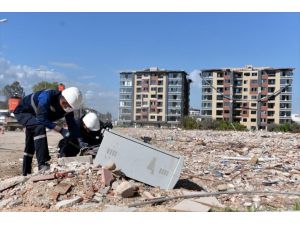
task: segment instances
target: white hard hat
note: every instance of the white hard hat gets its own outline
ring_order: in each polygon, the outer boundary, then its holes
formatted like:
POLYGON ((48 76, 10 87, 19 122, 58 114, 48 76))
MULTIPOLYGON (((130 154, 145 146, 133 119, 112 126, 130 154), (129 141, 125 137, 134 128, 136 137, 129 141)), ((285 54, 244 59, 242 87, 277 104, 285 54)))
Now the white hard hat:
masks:
POLYGON ((91 112, 87 114, 83 117, 83 122, 88 129, 94 131, 98 131, 100 128, 100 123, 98 118, 96 114, 91 112))
POLYGON ((62 91, 62 95, 66 100, 70 106, 71 106, 73 110, 76 110, 80 108, 82 104, 83 100, 82 94, 78 88, 76 87, 71 87, 62 91))

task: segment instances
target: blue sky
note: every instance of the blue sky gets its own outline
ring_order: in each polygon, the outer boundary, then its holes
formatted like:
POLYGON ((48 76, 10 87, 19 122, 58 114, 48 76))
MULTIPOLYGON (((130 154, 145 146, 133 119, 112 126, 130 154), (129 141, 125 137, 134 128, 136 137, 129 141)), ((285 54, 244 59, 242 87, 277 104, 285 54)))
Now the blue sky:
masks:
MULTIPOLYGON (((29 94, 32 85, 44 79, 51 81, 59 80, 67 84, 79 86, 84 92, 86 99, 86 105, 93 107, 101 112, 111 111, 115 117, 118 113, 119 71, 128 70, 137 70, 155 66, 167 69, 181 69, 190 73, 198 69, 225 67, 242 67, 247 64, 255 66, 290 67, 296 68, 294 80, 294 112, 300 113, 300 104, 298 100, 300 96, 299 84, 300 52, 300 13, 0 13, 0 18, 7 18, 8 22, 0 24, 0 87, 15 80, 19 80, 29 94)), ((200 98, 199 79, 192 77, 195 81, 191 88, 191 106, 200 108, 200 98)))

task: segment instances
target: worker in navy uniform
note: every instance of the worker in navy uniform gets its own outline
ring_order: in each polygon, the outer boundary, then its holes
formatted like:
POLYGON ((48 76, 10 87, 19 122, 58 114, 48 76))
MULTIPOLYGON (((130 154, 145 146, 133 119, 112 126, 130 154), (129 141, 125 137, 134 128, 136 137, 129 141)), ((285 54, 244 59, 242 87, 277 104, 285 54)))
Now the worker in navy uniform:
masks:
POLYGON ((76 156, 80 151, 81 150, 85 148, 95 147, 97 148, 101 144, 103 137, 102 133, 102 129, 110 128, 111 130, 113 127, 110 121, 105 123, 101 122, 98 117, 95 113, 90 112, 80 118, 77 122, 80 131, 79 136, 80 136, 78 140, 75 139, 71 137, 62 139, 59 143, 58 148, 59 146, 59 151, 60 157, 67 157, 76 156))
POLYGON ((23 175, 25 176, 31 173, 31 166, 34 153, 36 152, 36 156, 38 164, 38 169, 43 172, 51 167, 47 162, 51 159, 49 153, 46 132, 46 128, 55 130, 60 133, 63 137, 67 137, 71 135, 75 137, 79 137, 79 129, 75 121, 73 111, 79 109, 82 104, 82 94, 78 88, 74 87, 70 87, 62 91, 54 90, 43 90, 36 92, 24 97, 18 106, 14 111, 14 114, 19 123, 26 127, 26 142, 23 160, 23 175), (61 127, 54 122, 62 118, 65 117, 68 129, 61 127))

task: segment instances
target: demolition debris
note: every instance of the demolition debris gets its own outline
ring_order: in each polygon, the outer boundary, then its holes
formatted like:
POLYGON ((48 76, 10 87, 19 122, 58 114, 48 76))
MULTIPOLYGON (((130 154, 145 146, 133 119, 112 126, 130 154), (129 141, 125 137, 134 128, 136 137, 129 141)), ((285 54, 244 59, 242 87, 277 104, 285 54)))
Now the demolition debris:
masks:
MULTIPOLYGON (((58 162, 55 149, 50 149, 52 159, 50 170, 43 174, 36 173, 27 177, 6 175, 0 179, 0 211, 120 211, 126 212, 147 211, 278 211, 293 210, 294 206, 300 202, 300 153, 298 147, 300 134, 278 133, 269 133, 261 131, 252 132, 216 131, 188 131, 177 129, 147 129, 121 128, 116 131, 141 141, 140 137, 146 137, 155 148, 164 149, 172 154, 184 157, 183 169, 174 189, 165 189, 148 185, 130 176, 111 158, 103 163, 103 167, 88 160, 83 160, 82 156, 72 159, 63 159, 64 163, 58 162)), ((1 162, 1 166, 8 169, 10 165, 18 165, 18 159, 22 154, 22 149, 11 154, 20 154, 16 161, 1 162)), ((1 136, 1 148, 6 148, 5 141, 9 139, 1 136)), ((136 168, 138 162, 132 161, 128 167, 136 168)), ((9 143, 8 148, 13 148, 13 144, 9 143)), ((146 146, 149 146, 146 142, 140 141, 146 146)), ((24 133, 19 133, 21 139, 24 133)), ((5 135, 11 135, 8 131, 5 135)))

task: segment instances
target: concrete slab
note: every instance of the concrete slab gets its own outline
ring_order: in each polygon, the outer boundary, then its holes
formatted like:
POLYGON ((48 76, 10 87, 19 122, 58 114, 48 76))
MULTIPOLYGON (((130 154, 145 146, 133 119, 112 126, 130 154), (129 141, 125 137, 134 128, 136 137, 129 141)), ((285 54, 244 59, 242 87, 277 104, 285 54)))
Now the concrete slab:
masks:
POLYGON ((27 179, 28 181, 28 178, 23 176, 16 176, 18 177, 13 177, 0 182, 0 192, 1 192, 7 189, 15 186, 16 185, 26 181, 27 179))
POLYGON ((59 158, 58 161, 58 165, 65 165, 69 163, 75 162, 80 163, 87 163, 92 164, 93 162, 92 156, 90 155, 88 156, 83 156, 71 157, 67 157, 59 158))
POLYGON ((185 199, 176 205, 172 208, 170 209, 179 212, 207 212, 209 211, 211 207, 204 205, 188 199, 185 199))
POLYGON ((120 170, 128 177, 155 187, 159 187, 163 189, 172 189, 178 181, 183 165, 183 157, 174 154, 145 143, 133 138, 128 137, 114 131, 105 131, 103 140, 100 146, 94 161, 94 165, 105 165, 112 160, 120 170))
POLYGON ((65 207, 69 207, 81 201, 82 201, 82 197, 78 196, 72 199, 69 199, 61 201, 60 201, 56 204, 55 208, 58 209, 65 207))

